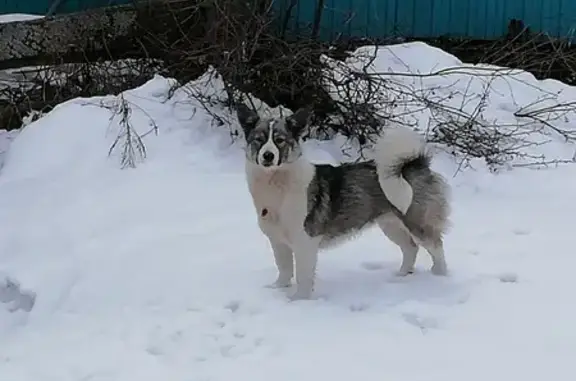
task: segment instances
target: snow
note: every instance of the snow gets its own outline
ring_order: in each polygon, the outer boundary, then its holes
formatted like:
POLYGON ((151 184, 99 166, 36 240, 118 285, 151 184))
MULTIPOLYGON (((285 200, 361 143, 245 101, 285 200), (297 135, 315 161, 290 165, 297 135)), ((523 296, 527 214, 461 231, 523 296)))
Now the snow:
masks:
MULTIPOLYGON (((523 71, 486 65, 474 65, 463 63, 453 56, 420 42, 387 47, 361 47, 345 63, 325 58, 332 69, 332 77, 337 80, 348 79, 351 72, 377 74, 386 80, 385 85, 370 83, 371 88, 361 77, 355 80, 356 89, 355 100, 362 102, 368 97, 372 97, 370 103, 374 103, 375 86, 385 86, 387 96, 381 97, 380 114, 384 116, 394 115, 394 121, 432 135, 431 126, 441 123, 460 125, 462 129, 467 129, 470 115, 480 122, 483 133, 493 136, 496 129, 507 136, 499 142, 502 149, 509 150, 522 146, 525 157, 516 157, 508 163, 512 166, 532 165, 537 161, 543 162, 556 160, 569 161, 574 159, 574 145, 555 144, 562 135, 545 124, 521 115, 531 115, 552 125, 557 129, 574 131, 571 119, 575 116, 573 107, 574 89, 554 80, 537 81, 532 74, 523 71), (568 105, 565 109, 557 105, 568 105)), ((343 89, 335 86, 333 80, 326 85, 335 98, 350 97, 350 85, 343 89)), ((326 79, 331 77, 327 72, 326 79)))
POLYGON ((39 19, 44 18, 44 15, 28 14, 17 13, 13 13, 11 14, 0 14, 0 23, 6 23, 23 21, 27 21, 39 19))
MULTIPOLYGON (((479 162, 455 176, 458 161, 441 152, 433 164, 453 184, 453 228, 445 242, 451 275, 443 279, 429 274, 430 258, 421 250, 415 275, 405 278, 394 277, 401 260, 400 250, 376 230, 320 256, 316 299, 290 303, 283 292, 262 287, 275 279, 276 271, 266 239, 259 232, 244 179, 241 143, 233 143, 227 128, 218 127, 209 111, 237 126, 233 115, 215 103, 208 111, 188 97, 191 90, 220 94, 218 80, 208 75, 167 97, 174 81, 160 77, 122 95, 68 101, 16 133, 0 133, 0 145, 12 138, 0 175, 0 271, 38 295, 32 311, 0 309, 0 373, 4 381, 138 380, 227 381, 232 379, 289 381, 353 379, 411 381, 571 379, 575 372, 571 363, 576 353, 576 308, 572 302, 576 281, 572 273, 576 265, 572 242, 576 167, 568 165, 542 170, 515 169, 495 175, 479 162), (147 155, 135 168, 121 169, 119 151, 107 152, 119 135, 122 100, 131 106, 132 128, 143 134, 147 155)), ((453 57, 420 43, 391 47, 378 54, 378 71, 416 70, 422 72, 462 64, 453 57)), ((512 118, 511 106, 530 104, 540 91, 561 90, 563 99, 575 99, 576 90, 552 81, 538 81, 524 72, 522 83, 528 83, 534 92, 518 85, 497 87, 486 112, 489 117, 512 118)), ((310 142, 305 153, 316 161, 341 162, 338 137, 332 142, 310 142)), ((542 149, 561 155, 574 149, 555 138, 542 149)))
POLYGON ((8 149, 11 142, 16 136, 18 132, 17 130, 12 131, 0 130, 0 169, 2 168, 4 155, 8 149))

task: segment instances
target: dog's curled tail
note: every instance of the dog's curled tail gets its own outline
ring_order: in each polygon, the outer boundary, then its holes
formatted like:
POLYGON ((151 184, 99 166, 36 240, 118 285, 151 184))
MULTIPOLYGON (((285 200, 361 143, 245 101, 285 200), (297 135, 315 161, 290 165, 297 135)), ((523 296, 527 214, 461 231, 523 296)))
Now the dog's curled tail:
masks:
POLYGON ((417 167, 423 165, 428 166, 431 159, 426 149, 426 144, 423 138, 416 132, 410 129, 401 127, 386 129, 384 133, 375 146, 375 159, 380 186, 388 199, 402 214, 406 213, 412 202, 413 198, 413 188, 403 176, 403 172, 406 166, 413 163, 417 167))

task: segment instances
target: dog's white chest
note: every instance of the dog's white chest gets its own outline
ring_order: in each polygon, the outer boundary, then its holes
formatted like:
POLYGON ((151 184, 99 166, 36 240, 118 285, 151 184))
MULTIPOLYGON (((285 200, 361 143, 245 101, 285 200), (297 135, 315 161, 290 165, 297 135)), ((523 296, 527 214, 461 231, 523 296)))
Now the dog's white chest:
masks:
POLYGON ((264 172, 253 176, 249 182, 249 186, 258 217, 258 222, 260 227, 264 234, 277 239, 287 244, 290 244, 291 231, 298 225, 303 223, 304 216, 300 216, 298 205, 302 205, 301 195, 302 193, 291 179, 289 174, 279 171, 275 172, 269 173, 264 172))

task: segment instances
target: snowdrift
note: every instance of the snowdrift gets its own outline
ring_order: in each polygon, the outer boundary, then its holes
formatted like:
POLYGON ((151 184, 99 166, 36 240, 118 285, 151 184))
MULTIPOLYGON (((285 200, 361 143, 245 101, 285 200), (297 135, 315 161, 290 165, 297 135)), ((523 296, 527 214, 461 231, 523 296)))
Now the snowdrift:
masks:
MULTIPOLYGON (((288 304, 282 291, 263 288, 277 275, 267 243, 258 230, 243 175, 242 141, 235 141, 230 133, 239 130, 234 116, 217 101, 206 109, 189 94, 223 97, 221 83, 209 73, 169 96, 174 81, 158 76, 143 86, 118 96, 71 100, 14 134, 0 133, 3 164, 0 174, 0 272, 21 285, 20 294, 35 293, 34 308, 0 308, 0 373, 5 380, 195 380, 228 381, 233 378, 283 381, 324 379, 459 380, 564 378, 572 371, 576 310, 572 301, 574 256, 571 241, 576 171, 571 165, 537 172, 517 169, 493 176, 481 160, 454 178, 460 159, 440 152, 434 164, 454 186, 454 228, 446 240, 447 259, 454 274, 443 280, 428 274, 429 258, 420 254, 415 276, 400 280, 393 275, 401 259, 397 248, 377 232, 369 232, 360 239, 323 255, 320 260, 317 300, 288 304), (129 106, 131 131, 141 135, 146 157, 134 155, 135 168, 122 168, 130 139, 122 119, 129 106), (218 125, 218 121, 231 124, 230 130, 218 125)), ((483 114, 486 120, 519 121, 514 113, 553 93, 544 102, 571 102, 576 90, 553 81, 538 81, 528 74, 515 72, 493 79, 483 114)), ((468 72, 478 70, 443 52, 419 43, 380 48, 373 71, 426 73, 456 67, 468 72)), ((485 88, 484 80, 462 73, 438 77, 391 76, 397 85, 428 92, 450 84, 452 99, 438 93, 437 98, 454 105, 485 88)), ((313 161, 337 163, 350 159, 342 137, 328 142, 308 141, 306 153, 313 161)), ((569 158, 574 148, 550 132, 544 144, 528 148, 555 158, 569 158)), ((431 113, 423 109, 412 117, 425 132, 431 113)), ((555 121, 563 130, 575 127, 569 113, 555 121)))

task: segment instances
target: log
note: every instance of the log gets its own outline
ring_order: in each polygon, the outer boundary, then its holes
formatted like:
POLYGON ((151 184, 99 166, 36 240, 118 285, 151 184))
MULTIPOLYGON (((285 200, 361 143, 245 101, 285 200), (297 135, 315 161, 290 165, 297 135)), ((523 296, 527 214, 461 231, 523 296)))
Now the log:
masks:
MULTIPOLYGON (((41 19, 11 22, 0 25, 0 129, 19 129, 22 125, 23 117, 33 110, 49 111, 57 104, 78 96, 89 96, 115 93, 140 85, 157 70, 157 62, 163 68, 184 65, 188 74, 195 70, 195 63, 181 57, 191 39, 204 43, 209 23, 206 10, 210 3, 203 0, 135 0, 135 4, 117 6, 71 14, 46 17, 41 19), (125 59, 135 59, 146 58, 144 66, 139 66, 140 73, 127 74, 120 70, 120 81, 114 78, 109 62, 121 63, 125 59), (53 69, 60 73, 68 73, 64 83, 56 84, 40 75, 53 69)), ((203 63, 198 65, 198 75, 205 70, 203 63)))
POLYGON ((166 23, 175 21, 175 13, 185 12, 186 6, 190 9, 190 0, 147 0, 136 4, 122 5, 90 10, 82 12, 63 15, 51 16, 40 19, 0 24, 0 70, 27 66, 48 65, 65 62, 70 63, 128 58, 162 58, 163 54, 161 47, 170 45, 165 32, 166 23), (160 42, 159 38, 167 38, 160 42), (146 38, 147 35, 155 38, 146 38))

